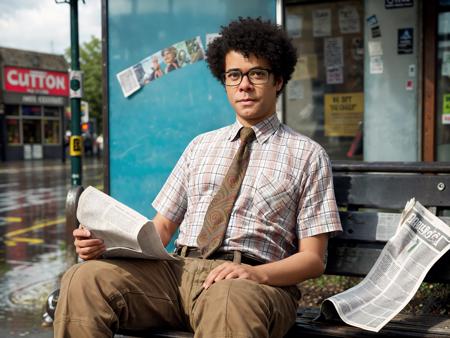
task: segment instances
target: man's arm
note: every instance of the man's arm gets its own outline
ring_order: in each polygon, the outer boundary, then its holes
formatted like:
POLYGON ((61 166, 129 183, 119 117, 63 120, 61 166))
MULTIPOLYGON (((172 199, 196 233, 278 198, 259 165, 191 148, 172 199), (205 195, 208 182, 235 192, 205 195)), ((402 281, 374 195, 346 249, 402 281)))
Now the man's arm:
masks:
POLYGON ((161 214, 157 213, 153 220, 153 222, 158 233, 164 246, 168 246, 167 245, 175 232, 179 225, 179 224, 172 221, 167 218, 161 214))
POLYGON ((264 264, 257 266, 251 266, 243 264, 225 263, 212 270, 208 276, 204 283, 204 287, 208 288, 215 282, 225 279, 240 278, 253 280, 259 283, 277 286, 284 286, 293 285, 308 279, 318 277, 323 274, 325 268, 324 263, 324 258, 328 242, 328 234, 325 233, 299 240, 299 252, 285 259, 276 262, 264 264))

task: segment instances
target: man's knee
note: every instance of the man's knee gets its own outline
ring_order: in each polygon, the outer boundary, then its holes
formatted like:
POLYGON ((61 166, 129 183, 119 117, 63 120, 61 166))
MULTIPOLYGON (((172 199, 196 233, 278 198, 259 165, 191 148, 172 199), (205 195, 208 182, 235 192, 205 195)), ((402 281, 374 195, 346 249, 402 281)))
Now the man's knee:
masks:
POLYGON ((75 265, 68 269, 63 276, 62 281, 62 287, 66 286, 68 289, 68 291, 73 290, 78 290, 88 288, 95 288, 102 285, 102 280, 106 281, 110 279, 111 275, 113 272, 113 267, 112 265, 100 260, 93 260, 80 263, 75 265))

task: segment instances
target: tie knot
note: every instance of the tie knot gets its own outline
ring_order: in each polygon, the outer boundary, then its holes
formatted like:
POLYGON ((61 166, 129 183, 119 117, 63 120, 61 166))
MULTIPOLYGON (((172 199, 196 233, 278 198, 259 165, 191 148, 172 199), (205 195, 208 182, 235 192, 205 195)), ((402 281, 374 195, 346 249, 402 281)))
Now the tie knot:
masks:
POLYGON ((241 142, 245 143, 253 141, 254 137, 255 139, 255 134, 252 128, 248 127, 243 127, 240 131, 240 138, 241 142))

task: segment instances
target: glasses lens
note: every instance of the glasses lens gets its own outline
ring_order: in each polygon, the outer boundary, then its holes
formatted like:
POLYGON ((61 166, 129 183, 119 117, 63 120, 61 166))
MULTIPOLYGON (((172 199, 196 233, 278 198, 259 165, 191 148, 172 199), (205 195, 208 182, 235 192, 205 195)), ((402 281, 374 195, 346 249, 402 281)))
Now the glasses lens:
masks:
POLYGON ((224 75, 224 83, 227 85, 238 85, 241 81, 242 77, 242 73, 238 70, 231 70, 233 71, 226 72, 224 75))
POLYGON ((254 84, 263 84, 267 82, 269 77, 269 73, 267 70, 263 69, 252 69, 248 74, 249 77, 251 82, 254 84))

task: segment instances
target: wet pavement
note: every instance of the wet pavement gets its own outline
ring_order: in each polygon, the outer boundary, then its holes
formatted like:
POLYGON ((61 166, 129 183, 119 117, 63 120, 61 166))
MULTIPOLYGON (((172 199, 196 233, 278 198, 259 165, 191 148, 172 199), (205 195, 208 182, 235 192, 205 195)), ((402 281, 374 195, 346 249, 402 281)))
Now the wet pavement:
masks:
MULTIPOLYGON (((49 293, 58 287, 60 275, 74 262, 66 252, 67 242, 64 215, 65 198, 70 185, 70 160, 64 164, 60 160, 0 162, 0 338, 19 337, 53 338, 52 328, 42 326, 45 303, 49 293)), ((91 185, 103 189, 103 169, 101 160, 92 158, 83 159, 83 186, 91 185)))

